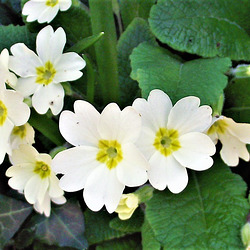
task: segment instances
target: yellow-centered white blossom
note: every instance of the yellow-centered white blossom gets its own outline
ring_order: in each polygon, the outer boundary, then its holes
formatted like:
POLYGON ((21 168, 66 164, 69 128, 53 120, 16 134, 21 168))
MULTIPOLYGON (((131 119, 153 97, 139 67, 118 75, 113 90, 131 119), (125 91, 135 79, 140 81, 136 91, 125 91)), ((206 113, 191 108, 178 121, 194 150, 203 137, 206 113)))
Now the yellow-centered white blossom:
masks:
POLYGON ((45 22, 49 23, 54 19, 60 9, 60 11, 65 11, 69 9, 73 1, 69 0, 38 0, 40 1, 33 0, 29 0, 29 1, 25 3, 22 10, 22 14, 26 16, 27 16, 27 22, 32 22, 37 20, 40 23, 45 23, 45 22))
POLYGON ((62 53, 66 42, 66 34, 62 28, 58 28, 55 32, 51 26, 46 26, 37 34, 36 45, 37 55, 23 44, 21 43, 14 44, 11 48, 12 55, 10 58, 10 69, 20 76, 16 85, 15 89, 21 93, 25 97, 32 95, 32 105, 39 114, 45 114, 50 109, 55 116, 63 109, 64 90, 60 83, 63 82, 75 80, 81 77, 82 75, 81 69, 85 67, 86 63, 79 55, 74 52, 62 53))
POLYGON ((174 193, 179 193, 185 188, 188 182, 188 177, 186 168, 197 170, 204 170, 210 168, 214 162, 210 156, 215 153, 215 146, 209 137, 202 133, 206 130, 211 122, 212 116, 211 117, 212 109, 208 106, 203 106, 199 107, 201 101, 196 97, 186 97, 180 100, 173 106, 169 97, 162 90, 153 90, 150 93, 147 101, 141 98, 136 99, 132 105, 140 114, 142 118, 142 131, 137 144, 148 160, 150 165, 148 172, 149 181, 154 188, 161 190, 167 188, 174 193))
POLYGON ((58 204, 62 204, 66 202, 63 190, 59 186, 59 181, 52 169, 51 170, 52 160, 49 154, 39 154, 35 148, 30 145, 25 144, 21 144, 18 149, 13 150, 11 160, 13 164, 6 172, 6 176, 11 177, 8 183, 14 189, 23 192, 26 199, 30 204, 33 204, 36 211, 46 216, 50 216, 51 204, 51 200, 58 204))
POLYGON ((115 212, 118 213, 118 217, 122 220, 126 220, 130 218, 138 206, 139 204, 139 199, 137 195, 133 193, 129 193, 131 194, 123 194, 121 198, 117 208, 116 208, 115 212))
POLYGON ((211 127, 208 129, 207 133, 214 142, 215 144, 220 140, 222 144, 222 148, 220 152, 221 157, 224 162, 229 166, 237 166, 239 163, 239 158, 249 162, 249 153, 246 147, 246 144, 250 144, 250 124, 242 123, 237 123, 233 121, 233 119, 223 116, 217 117, 219 118, 214 117, 211 127))
POLYGON ((147 180, 147 171, 148 163, 139 150, 135 147, 134 143, 138 138, 141 128, 141 118, 138 113, 131 107, 127 107, 121 111, 118 106, 114 103, 107 105, 101 114, 90 104, 84 101, 75 101, 74 108, 75 113, 68 111, 63 111, 60 117, 59 124, 60 132, 69 143, 75 146, 56 155, 53 162, 53 170, 64 175, 60 180, 60 185, 64 191, 72 192, 84 189, 83 194, 84 199, 88 207, 94 211, 98 211, 105 205, 109 213, 115 212, 125 186, 133 187, 143 185, 147 180))

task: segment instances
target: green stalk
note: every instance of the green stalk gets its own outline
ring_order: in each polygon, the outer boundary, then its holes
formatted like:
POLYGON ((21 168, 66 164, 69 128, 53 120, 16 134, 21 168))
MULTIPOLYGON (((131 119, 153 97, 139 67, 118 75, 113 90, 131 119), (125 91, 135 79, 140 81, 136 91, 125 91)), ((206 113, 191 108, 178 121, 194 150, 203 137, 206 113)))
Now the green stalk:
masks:
POLYGON ((96 58, 98 69, 99 76, 98 78, 98 82, 101 86, 102 94, 103 92, 103 100, 105 104, 111 102, 118 102, 118 93, 119 89, 118 84, 118 77, 117 54, 116 45, 117 43, 116 30, 112 8, 112 0, 89 0, 89 4, 91 17, 92 30, 93 34, 97 34, 104 31, 103 37, 95 44, 96 58))

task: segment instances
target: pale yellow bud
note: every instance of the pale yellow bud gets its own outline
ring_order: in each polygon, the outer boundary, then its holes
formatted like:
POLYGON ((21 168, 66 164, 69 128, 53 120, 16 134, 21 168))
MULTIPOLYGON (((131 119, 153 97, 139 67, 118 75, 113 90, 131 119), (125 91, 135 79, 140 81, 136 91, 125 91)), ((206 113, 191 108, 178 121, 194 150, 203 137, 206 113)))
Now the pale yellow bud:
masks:
POLYGON ((129 193, 131 194, 123 194, 118 205, 118 206, 115 211, 116 212, 118 213, 118 217, 122 220, 126 220, 130 218, 139 204, 139 199, 137 195, 133 193, 129 193))

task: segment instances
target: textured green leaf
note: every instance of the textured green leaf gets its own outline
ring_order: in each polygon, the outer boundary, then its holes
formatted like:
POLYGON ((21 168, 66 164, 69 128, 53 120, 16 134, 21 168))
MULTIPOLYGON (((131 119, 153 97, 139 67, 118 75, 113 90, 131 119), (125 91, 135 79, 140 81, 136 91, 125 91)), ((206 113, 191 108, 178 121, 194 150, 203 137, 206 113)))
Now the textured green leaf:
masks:
POLYGON ((130 219, 126 220, 121 220, 117 217, 111 220, 109 224, 111 228, 124 232, 140 232, 143 223, 144 217, 144 213, 140 210, 142 209, 137 208, 130 219))
POLYGON ((84 213, 86 230, 85 234, 89 244, 90 245, 117 238, 124 236, 127 233, 116 230, 115 230, 109 227, 109 223, 113 216, 108 214, 107 212, 100 211, 97 213, 93 212, 87 209, 84 213))
POLYGON ((84 236, 84 230, 85 230, 83 214, 79 205, 76 201, 72 200, 68 200, 66 204, 52 208, 51 214, 49 218, 47 218, 38 214, 32 217, 31 221, 27 224, 26 228, 34 231, 36 239, 45 243, 49 245, 57 245, 63 247, 73 247, 79 249, 83 249, 87 248, 87 242, 84 236))
POLYGON ((143 223, 142 230, 142 242, 143 250, 159 250, 161 249, 161 245, 156 239, 153 231, 151 227, 146 218, 145 217, 144 225, 143 223))
POLYGON ((72 45, 77 42, 83 39, 92 35, 91 27, 90 18, 88 11, 83 7, 82 8, 80 4, 79 6, 71 6, 71 7, 68 11, 64 12, 59 12, 55 19, 53 20, 52 24, 54 28, 57 27, 62 27, 65 31, 67 35, 67 41, 71 43, 72 45))
POLYGON ((9 25, 7 26, 0 26, 0 38, 1 36, 0 43, 0 51, 1 51, 5 48, 9 49, 13 44, 18 43, 25 43, 30 49, 34 49, 35 45, 35 35, 29 32, 26 26, 19 26, 9 25))
POLYGON ((157 4, 151 9, 149 22, 153 32, 160 41, 167 44, 173 48, 180 51, 184 51, 206 57, 215 57, 213 56, 229 57, 234 60, 250 60, 250 38, 247 32, 250 28, 249 21, 250 1, 246 0, 187 0, 182 0, 178 1, 172 0, 159 0, 157 4))
POLYGON ((231 172, 229 167, 224 164, 218 159, 218 160, 212 168, 206 171, 200 172, 191 172, 189 175, 189 183, 186 189, 181 193, 176 195, 167 190, 160 192, 155 192, 153 198, 147 203, 146 210, 146 217, 155 234, 157 239, 168 249, 182 249, 186 248, 197 249, 228 249, 228 247, 232 249, 241 249, 242 245, 240 237, 240 229, 245 222, 246 216, 249 210, 249 204, 245 197, 247 187, 241 177, 231 172))
POLYGON ((24 221, 32 211, 32 208, 28 203, 17 200, 14 199, 0 194, 0 248, 2 249, 4 245, 8 242, 19 229, 22 224, 24 221))
POLYGON ((137 250, 141 250, 141 242, 139 235, 132 235, 124 238, 119 239, 115 239, 110 241, 105 242, 99 245, 97 245, 96 250, 112 250, 110 249, 119 250, 132 250, 130 249, 137 250))
POLYGON ((123 24, 125 28, 132 22, 134 18, 139 17, 146 19, 148 19, 150 9, 155 2, 155 0, 120 0, 120 8, 123 24))
POLYGON ((153 34, 152 34, 146 21, 140 18, 136 18, 128 27, 125 31, 121 36, 118 42, 117 48, 118 52, 118 63, 119 81, 120 89, 121 101, 123 105, 130 105, 135 98, 139 90, 138 83, 130 78, 131 68, 130 64, 129 57, 132 52, 132 50, 136 47, 141 43, 147 41, 151 44, 156 44, 153 34))
POLYGON ((203 104, 211 104, 216 103, 227 84, 227 78, 224 74, 228 69, 231 64, 230 60, 227 58, 201 59, 194 60, 183 63, 176 59, 170 56, 168 51, 159 47, 155 47, 146 43, 143 43, 133 50, 131 57, 130 55, 132 70, 131 77, 139 82, 139 85, 142 91, 142 96, 147 97, 150 91, 154 89, 160 89, 166 92, 171 98, 173 102, 175 102, 185 96, 193 95, 199 97, 203 104))

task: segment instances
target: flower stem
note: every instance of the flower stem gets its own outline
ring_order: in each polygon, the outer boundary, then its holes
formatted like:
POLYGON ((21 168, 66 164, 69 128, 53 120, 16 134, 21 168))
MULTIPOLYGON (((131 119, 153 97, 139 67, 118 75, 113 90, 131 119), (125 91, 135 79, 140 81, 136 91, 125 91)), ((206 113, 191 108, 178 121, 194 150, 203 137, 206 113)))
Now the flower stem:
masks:
POLYGON ((117 54, 116 44, 117 44, 116 30, 112 8, 112 0, 89 0, 89 4, 90 8, 92 29, 93 34, 97 34, 104 31, 103 37, 95 44, 96 58, 98 69, 99 76, 98 77, 98 82, 101 86, 102 91, 103 95, 103 100, 105 104, 109 102, 118 102, 119 91, 118 84, 118 77, 117 54))

